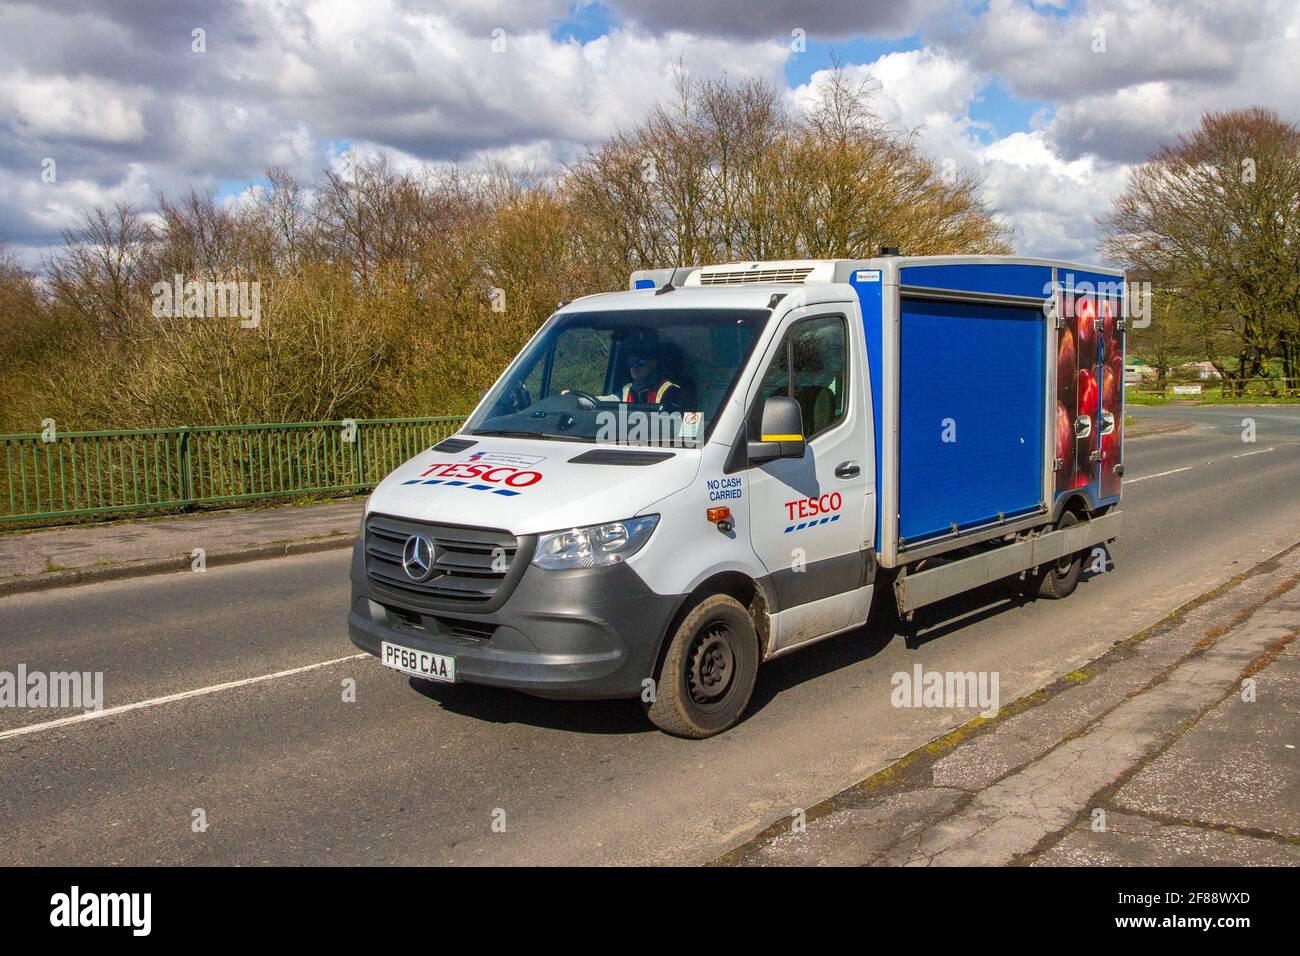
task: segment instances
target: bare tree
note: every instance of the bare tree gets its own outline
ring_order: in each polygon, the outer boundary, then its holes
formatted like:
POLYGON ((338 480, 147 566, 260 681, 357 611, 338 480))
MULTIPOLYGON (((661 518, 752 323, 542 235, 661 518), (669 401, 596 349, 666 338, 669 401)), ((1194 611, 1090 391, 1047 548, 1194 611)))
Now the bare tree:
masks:
MULTIPOLYGON (((427 197, 427 182, 420 176, 395 170, 385 154, 366 160, 350 152, 341 171, 329 170, 320 189, 316 209, 318 235, 328 256, 349 266, 362 284, 370 284, 384 268, 408 269, 419 260, 418 249, 434 225, 427 197)), ((416 278, 408 272, 407 278, 416 278)))
POLYGON ((109 335, 126 330, 137 315, 142 296, 141 285, 151 246, 156 239, 156 232, 145 216, 129 205, 119 204, 111 210, 98 206, 90 208, 77 226, 63 232, 64 248, 47 266, 50 287, 60 303, 91 322, 102 335, 109 335))
POLYGON ((1177 308, 1201 324, 1200 353, 1221 372, 1228 393, 1240 393, 1251 379, 1268 378, 1270 357, 1278 357, 1285 389, 1300 390, 1297 368, 1300 340, 1300 128, 1263 108, 1205 114, 1197 128, 1158 150, 1148 161, 1133 170, 1111 213, 1101 221, 1105 257, 1150 276, 1162 287, 1177 290, 1177 308))
POLYGON ((49 266, 45 286, 0 277, 0 308, 30 316, 32 359, 8 367, 15 419, 26 421, 37 408, 69 425, 106 427, 464 412, 562 299, 623 285, 631 268, 745 258, 872 255, 883 242, 917 252, 1002 251, 1003 232, 979 200, 976 179, 940 176, 908 136, 886 129, 871 112, 867 88, 835 74, 810 112, 791 116, 777 90, 762 82, 696 81, 680 69, 673 97, 638 126, 593 149, 572 167, 549 175, 459 164, 405 171, 387 157, 350 155, 310 191, 283 170, 269 169, 267 188, 227 204, 193 190, 178 199, 163 197, 149 216, 126 207, 90 211, 49 266), (260 283, 261 324, 248 329, 224 317, 153 317, 150 287, 179 273, 191 281, 245 279, 260 283))
POLYGON ((592 150, 568 171, 564 190, 581 214, 581 222, 622 256, 617 272, 644 266, 769 258, 871 256, 881 244, 899 245, 914 253, 1009 251, 1004 230, 979 202, 979 178, 967 173, 944 176, 916 146, 915 137, 890 130, 871 112, 869 87, 836 68, 818 89, 818 98, 806 115, 791 116, 775 90, 765 83, 696 82, 680 72, 674 101, 653 111, 645 123, 592 150))

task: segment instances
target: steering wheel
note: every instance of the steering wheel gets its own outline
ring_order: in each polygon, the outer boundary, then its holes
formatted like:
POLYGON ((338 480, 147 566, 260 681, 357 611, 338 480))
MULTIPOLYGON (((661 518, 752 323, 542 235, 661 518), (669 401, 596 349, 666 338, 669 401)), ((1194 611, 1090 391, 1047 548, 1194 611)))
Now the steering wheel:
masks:
POLYGON ((531 403, 531 396, 522 379, 516 379, 507 387, 500 402, 507 403, 511 413, 520 411, 528 407, 531 403))
POLYGON ((591 409, 596 408, 600 401, 598 397, 581 389, 573 388, 566 390, 568 394, 577 398, 580 407, 591 409))

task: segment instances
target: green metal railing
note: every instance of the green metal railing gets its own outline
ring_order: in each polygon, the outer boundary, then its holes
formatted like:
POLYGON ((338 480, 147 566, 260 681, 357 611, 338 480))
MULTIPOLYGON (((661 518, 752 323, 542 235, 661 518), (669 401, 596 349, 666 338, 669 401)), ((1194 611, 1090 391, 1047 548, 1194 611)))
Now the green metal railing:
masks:
POLYGON ((145 511, 164 511, 205 505, 369 490, 403 461, 455 432, 465 419, 459 416, 97 431, 0 436, 0 524, 145 511))

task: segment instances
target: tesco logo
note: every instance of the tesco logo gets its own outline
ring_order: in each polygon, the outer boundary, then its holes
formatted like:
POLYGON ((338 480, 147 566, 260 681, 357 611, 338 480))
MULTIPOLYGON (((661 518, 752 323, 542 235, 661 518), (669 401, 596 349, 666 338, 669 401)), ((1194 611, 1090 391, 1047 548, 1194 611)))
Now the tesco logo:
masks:
POLYGON ((543 477, 540 472, 487 463, 450 462, 434 464, 421 474, 421 479, 433 476, 445 479, 469 479, 496 484, 504 484, 512 488, 526 487, 536 483, 543 477))
POLYGON ((841 508, 842 500, 840 492, 833 492, 813 498, 804 498, 791 501, 785 503, 789 519, 805 519, 835 512, 841 508))

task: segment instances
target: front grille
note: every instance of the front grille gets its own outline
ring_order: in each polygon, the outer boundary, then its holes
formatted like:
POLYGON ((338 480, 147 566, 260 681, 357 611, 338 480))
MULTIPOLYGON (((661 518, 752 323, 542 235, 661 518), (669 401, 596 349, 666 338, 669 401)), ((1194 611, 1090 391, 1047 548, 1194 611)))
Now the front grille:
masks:
POLYGON ((367 575, 380 592, 380 597, 397 598, 407 605, 418 609, 456 607, 494 608, 504 601, 532 554, 521 554, 521 547, 529 543, 503 530, 417 522, 373 513, 367 520, 365 546, 367 575), (429 538, 434 548, 433 574, 426 581, 415 581, 408 576, 402 565, 403 549, 409 537, 420 533, 429 538))
POLYGON ((780 283, 803 283, 812 271, 812 267, 791 267, 732 271, 702 270, 699 275, 699 282, 701 286, 714 285, 734 285, 780 283))
POLYGON ((487 621, 453 618, 428 614, 391 604, 383 604, 382 606, 394 623, 423 633, 447 636, 465 641, 479 643, 491 640, 499 625, 487 621))
POLYGON ((441 617, 435 618, 442 629, 455 636, 480 641, 490 640, 496 630, 497 625, 488 623, 441 617))

